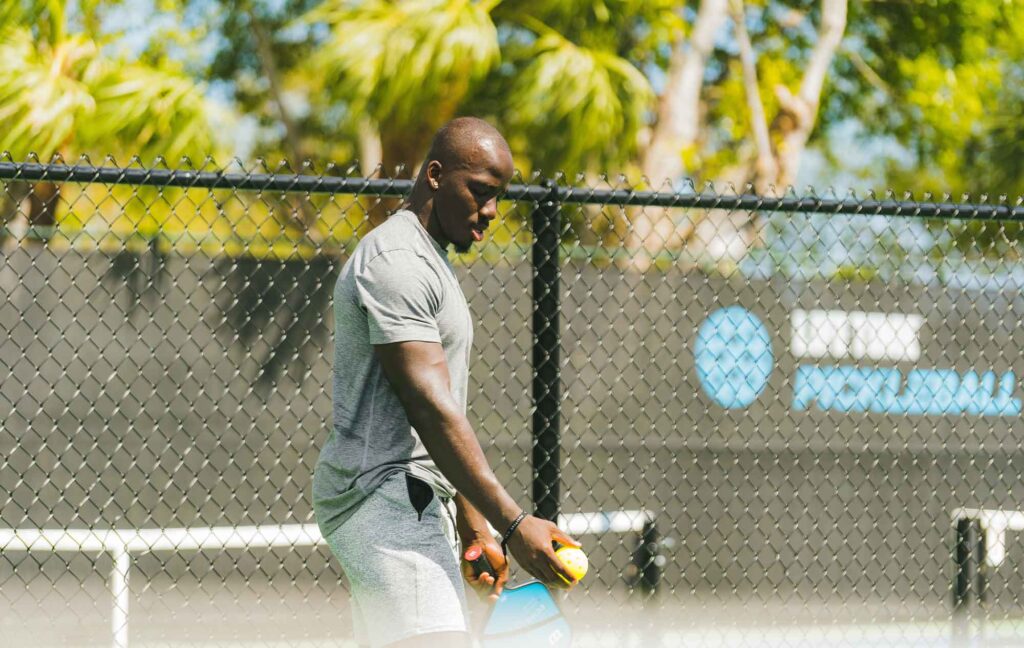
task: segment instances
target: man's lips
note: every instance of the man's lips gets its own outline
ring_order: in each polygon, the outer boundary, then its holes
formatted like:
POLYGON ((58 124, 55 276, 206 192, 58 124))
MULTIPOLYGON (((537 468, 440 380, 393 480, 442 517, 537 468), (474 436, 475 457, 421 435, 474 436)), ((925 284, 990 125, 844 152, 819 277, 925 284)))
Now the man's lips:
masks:
POLYGON ((483 240, 483 233, 486 231, 487 227, 486 224, 483 228, 475 227, 471 227, 471 231, 474 241, 479 242, 483 240))

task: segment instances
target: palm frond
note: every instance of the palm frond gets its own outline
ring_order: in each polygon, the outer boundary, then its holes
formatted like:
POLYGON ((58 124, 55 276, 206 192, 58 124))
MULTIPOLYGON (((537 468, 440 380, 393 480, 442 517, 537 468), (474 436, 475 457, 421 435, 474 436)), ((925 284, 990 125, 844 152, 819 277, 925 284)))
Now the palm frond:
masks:
POLYGON ((91 146, 112 139, 144 156, 162 155, 173 161, 183 155, 201 155, 215 153, 216 143, 207 118, 210 110, 201 85, 170 65, 155 66, 140 63, 120 64, 106 60, 96 71, 90 85, 96 102, 97 112, 103 118, 81 126, 82 144, 91 146))
POLYGON ((65 7, 65 0, 0 0, 0 26, 33 26, 41 29, 54 41, 62 39, 65 7))
POLYGON ((335 95, 350 103, 354 114, 369 110, 380 122, 398 128, 422 124, 421 114, 439 105, 457 106, 473 82, 480 79, 498 63, 500 57, 497 30, 489 14, 489 4, 464 0, 403 0, 396 2, 377 0, 355 3, 344 0, 330 0, 304 18, 308 21, 323 21, 331 27, 331 36, 313 62, 333 87, 335 95))
POLYGON ((201 87, 181 72, 169 65, 131 63, 105 58, 97 42, 83 35, 74 35, 52 44, 36 39, 27 26, 8 26, 0 31, 0 59, 6 63, 0 69, 0 118, 7 127, 0 132, 0 150, 8 150, 15 159, 24 159, 31 152, 47 160, 57 153, 112 153, 117 149, 150 156, 161 154, 171 159, 185 154, 200 155, 214 152, 213 132, 207 123, 208 106, 201 87))
POLYGON ((524 141, 545 141, 548 150, 539 156, 536 150, 530 155, 544 166, 543 172, 562 170, 573 172, 623 164, 635 150, 637 133, 643 124, 645 113, 653 104, 654 94, 645 76, 627 61, 610 52, 578 46, 558 33, 534 22, 529 25, 539 36, 531 48, 522 54, 519 62, 523 65, 512 85, 506 121, 513 130, 525 134, 524 141), (538 137, 542 133, 557 133, 555 139, 538 137))
POLYGON ((0 132, 0 150, 8 150, 17 160, 32 152, 47 160, 75 135, 76 123, 88 120, 95 113, 96 105, 87 83, 82 78, 98 54, 98 48, 90 40, 80 37, 72 37, 52 46, 37 42, 26 27, 9 27, 0 32, 0 57, 5 63, 0 69, 0 118, 8 126, 0 132))

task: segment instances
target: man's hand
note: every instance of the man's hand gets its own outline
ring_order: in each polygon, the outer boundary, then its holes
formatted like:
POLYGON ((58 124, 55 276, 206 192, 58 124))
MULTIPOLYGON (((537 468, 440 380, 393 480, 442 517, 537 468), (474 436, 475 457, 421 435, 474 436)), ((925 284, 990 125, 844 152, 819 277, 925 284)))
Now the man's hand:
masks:
POLYGON ((497 576, 495 577, 486 572, 476 575, 472 566, 463 558, 461 562, 463 575, 469 585, 482 596, 486 596, 492 603, 497 600, 509 576, 509 565, 498 542, 488 535, 475 538, 471 543, 464 543, 464 551, 475 545, 481 546, 484 554, 497 576))
POLYGON ((580 547, 579 543, 563 532, 552 522, 528 514, 515 530, 507 544, 509 549, 520 565, 536 578, 550 586, 567 589, 576 582, 571 573, 555 554, 553 543, 557 542, 565 546, 580 547), (560 574, 568 583, 562 580, 560 574))
POLYGON ((509 567, 500 545, 493 537, 484 516, 461 494, 457 493, 454 500, 456 505, 456 525, 464 553, 475 545, 481 547, 486 558, 494 571, 495 576, 485 573, 476 576, 471 565, 462 558, 461 562, 463 575, 469 585, 475 589, 481 596, 486 596, 493 602, 497 600, 509 576, 509 567))

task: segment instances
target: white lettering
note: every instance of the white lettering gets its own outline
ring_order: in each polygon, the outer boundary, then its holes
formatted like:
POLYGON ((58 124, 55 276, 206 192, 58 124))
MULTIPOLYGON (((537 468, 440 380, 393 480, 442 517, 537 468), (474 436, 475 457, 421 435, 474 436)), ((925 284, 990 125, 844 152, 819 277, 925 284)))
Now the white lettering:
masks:
POLYGON ((895 361, 917 361, 921 352, 919 333, 924 321, 920 315, 912 314, 830 310, 811 310, 807 311, 796 309, 791 314, 791 351, 795 357, 823 358, 828 357, 895 361))

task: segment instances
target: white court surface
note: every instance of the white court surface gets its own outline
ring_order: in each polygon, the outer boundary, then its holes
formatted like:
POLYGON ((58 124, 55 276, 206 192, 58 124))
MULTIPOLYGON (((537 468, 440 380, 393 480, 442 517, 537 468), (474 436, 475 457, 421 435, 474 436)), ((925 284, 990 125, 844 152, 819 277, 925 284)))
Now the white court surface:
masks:
MULTIPOLYGON (((216 555, 230 549, 294 551, 325 545, 317 524, 268 525, 130 529, 59 529, 17 528, 0 529, 0 553, 25 553, 42 556, 41 561, 48 554, 99 554, 109 556, 112 562, 108 577, 109 632, 113 648, 127 648, 131 643, 132 631, 139 622, 138 613, 132 614, 134 607, 131 580, 133 559, 140 555, 171 554, 206 552, 216 555)), ((652 517, 651 512, 640 510, 615 510, 589 513, 570 513, 559 517, 559 525, 573 535, 640 532, 652 517)), ((94 593, 88 601, 94 609, 101 598, 94 593)), ((178 582, 172 582, 172 591, 182 591, 178 582)), ((26 582, 15 573, 10 580, 26 582)), ((231 576, 230 570, 222 574, 222 581, 231 576)), ((29 600, 39 602, 39 596, 28 596, 29 600)), ((61 642, 78 641, 76 635, 61 642)), ((97 615, 88 613, 84 618, 92 619, 97 615)), ((150 584, 146 582, 142 591, 148 590, 150 584)), ((287 626, 275 625, 277 631, 287 626)), ((83 618, 73 613, 72 617, 83 618)))
MULTIPOLYGON (((575 631, 575 646, 600 648, 703 647, 764 647, 873 646, 884 647, 1024 645, 1024 619, 996 618, 972 622, 967 640, 956 643, 947 605, 939 603, 911 608, 906 602, 810 603, 798 601, 726 601, 681 595, 663 598, 656 613, 646 612, 639 601, 630 600, 623 590, 611 591, 595 587, 571 593, 564 605, 575 631)), ((345 648, 352 646, 347 592, 333 574, 322 582, 231 578, 225 582, 208 573, 209 577, 185 582, 132 580, 132 646, 152 647, 327 646, 345 648)), ((81 583, 69 576, 50 582, 40 578, 27 586, 9 578, 0 587, 0 646, 42 648, 62 646, 105 647, 111 646, 107 583, 97 577, 81 583)))
MULTIPOLYGON (((46 560, 48 569, 6 570, 0 577, 0 647, 97 646, 352 646, 348 595, 336 570, 264 574, 250 567, 245 574, 202 560, 190 564, 185 578, 172 579, 159 571, 150 578, 131 565, 130 555, 147 555, 150 562, 212 550, 262 548, 290 552, 300 546, 312 547, 322 543, 314 524, 261 527, 43 532, 28 530, 0 532, 0 548, 30 558, 34 567, 46 560), (130 609, 130 633, 111 635, 130 609), (96 554, 109 554, 107 559, 97 562, 96 554)), ((750 599, 680 592, 664 594, 653 609, 628 596, 620 579, 608 584, 590 578, 562 602, 580 647, 723 646, 801 647, 824 646, 938 646, 1024 645, 1024 610, 998 611, 956 630, 951 622, 948 601, 910 602, 906 600, 806 600, 791 596, 774 600, 750 599)), ((597 514, 578 514, 562 521, 571 534, 638 532, 649 515, 642 511, 620 511, 597 514)), ((996 531, 1016 528, 1016 520, 988 517, 984 521, 990 544, 1002 539, 996 531)))

